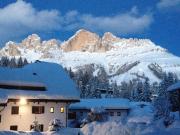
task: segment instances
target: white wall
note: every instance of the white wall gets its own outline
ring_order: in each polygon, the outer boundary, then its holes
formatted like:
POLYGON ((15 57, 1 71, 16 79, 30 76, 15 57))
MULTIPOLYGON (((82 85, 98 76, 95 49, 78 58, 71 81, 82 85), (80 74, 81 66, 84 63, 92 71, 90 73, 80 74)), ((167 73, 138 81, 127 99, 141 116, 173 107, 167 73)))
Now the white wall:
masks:
POLYGON ((128 110, 107 110, 109 117, 108 116, 109 120, 121 120, 126 118, 128 114, 128 110), (110 116, 110 112, 114 112, 114 116, 110 116), (119 112, 121 112, 121 115, 119 116, 116 114, 119 112))
MULTIPOLYGON (((109 120, 113 120, 122 119, 126 118, 128 114, 128 110, 118 109, 115 110, 115 109, 110 110, 111 109, 109 109, 105 111, 109 114, 108 115, 109 120), (110 114, 110 112, 114 112, 114 116, 110 116, 109 112, 110 114), (121 115, 119 116, 117 116, 117 112, 121 112, 121 115)), ((83 109, 79 110, 75 110, 73 111, 72 109, 72 112, 76 112, 76 118, 78 119, 82 119, 86 117, 87 117, 89 111, 85 110, 81 110, 83 109), (83 112, 83 114, 80 113, 83 112)))
POLYGON ((0 130, 10 130, 10 125, 17 125, 19 131, 29 131, 30 129, 30 124, 31 126, 36 117, 39 123, 44 125, 44 131, 48 130, 48 125, 50 121, 50 120, 55 119, 53 118, 59 119, 62 121, 64 126, 66 126, 66 103, 62 103, 48 102, 47 103, 43 102, 37 103, 38 102, 34 103, 31 102, 26 105, 19 105, 18 101, 16 104, 12 102, 8 103, 4 110, 1 112, 0 113, 1 117, 0 130), (42 114, 32 114, 32 106, 44 106, 45 108, 45 112, 42 114), (12 115, 11 112, 11 107, 14 106, 19 106, 19 114, 17 115, 12 115), (64 107, 65 112, 63 113, 60 112, 60 108, 63 107, 64 107), (53 107, 54 107, 54 113, 50 113, 50 108, 53 107))

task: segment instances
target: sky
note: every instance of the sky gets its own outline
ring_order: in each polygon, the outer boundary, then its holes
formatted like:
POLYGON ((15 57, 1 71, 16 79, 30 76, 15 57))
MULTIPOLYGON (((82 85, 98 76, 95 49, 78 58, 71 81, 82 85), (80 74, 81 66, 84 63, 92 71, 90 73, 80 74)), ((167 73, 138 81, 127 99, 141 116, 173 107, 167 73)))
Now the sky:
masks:
POLYGON ((167 49, 172 53, 180 57, 180 0, 28 0, 24 1, 20 0, 0 0, 0 47, 3 47, 7 41, 12 41, 19 42, 29 35, 33 33, 37 34, 44 40, 55 38, 61 41, 67 40, 70 37, 78 30, 82 28, 96 33, 102 36, 104 32, 111 32, 117 36, 124 38, 147 38, 152 40, 156 44, 161 46, 167 49))

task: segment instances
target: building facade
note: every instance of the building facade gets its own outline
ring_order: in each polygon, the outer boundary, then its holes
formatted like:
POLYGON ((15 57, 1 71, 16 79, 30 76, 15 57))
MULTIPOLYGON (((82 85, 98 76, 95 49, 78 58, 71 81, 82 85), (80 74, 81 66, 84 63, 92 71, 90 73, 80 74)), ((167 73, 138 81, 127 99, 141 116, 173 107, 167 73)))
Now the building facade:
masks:
MULTIPOLYGON (((47 131, 48 129, 49 123, 51 120, 58 119, 61 121, 63 126, 65 127, 67 126, 68 112, 68 108, 70 104, 75 102, 79 102, 79 94, 74 83, 59 65, 41 62, 30 64, 21 69, 5 69, 7 74, 13 74, 13 76, 4 76, 4 78, 0 78, 0 130, 6 130, 27 131, 31 131, 34 122, 38 122, 41 131, 47 131), (47 75, 48 71, 50 74, 47 75)), ((1 69, 0 67, 0 77, 1 75, 1 69)))
POLYGON ((66 102, 55 102, 50 101, 42 102, 38 102, 38 100, 37 100, 33 102, 26 102, 28 103, 23 105, 19 103, 21 102, 15 102, 9 101, 5 106, 1 106, 1 110, 2 110, 0 114, 1 116, 0 126, 0 130, 5 130, 3 129, 9 130, 28 131, 30 131, 32 128, 33 122, 36 121, 40 124, 41 131, 47 131, 49 122, 54 119, 60 119, 63 124, 64 127, 66 127, 67 123, 67 111, 68 103, 66 102))

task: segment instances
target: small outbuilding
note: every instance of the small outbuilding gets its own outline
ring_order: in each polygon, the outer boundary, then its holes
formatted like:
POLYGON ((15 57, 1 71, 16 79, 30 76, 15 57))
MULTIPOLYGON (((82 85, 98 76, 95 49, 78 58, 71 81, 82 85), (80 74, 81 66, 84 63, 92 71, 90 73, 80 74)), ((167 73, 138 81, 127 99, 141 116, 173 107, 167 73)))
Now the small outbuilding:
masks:
POLYGON ((99 99, 81 99, 80 102, 71 104, 69 108, 69 122, 73 122, 75 120, 82 119, 86 117, 87 117, 88 113, 92 111, 92 109, 100 109, 105 110, 108 115, 108 119, 111 120, 116 120, 124 118, 129 114, 130 106, 129 100, 128 99, 118 98, 103 98, 99 99))

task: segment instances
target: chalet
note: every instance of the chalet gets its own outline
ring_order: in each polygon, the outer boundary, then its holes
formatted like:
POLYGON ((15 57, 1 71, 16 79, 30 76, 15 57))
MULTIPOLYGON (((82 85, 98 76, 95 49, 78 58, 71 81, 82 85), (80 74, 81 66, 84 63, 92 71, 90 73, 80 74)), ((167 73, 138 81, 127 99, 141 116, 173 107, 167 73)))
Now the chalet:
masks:
POLYGON ((29 64, 21 68, 12 69, 10 68, 0 68, 0 130, 10 130, 27 131, 31 130, 33 122, 37 120, 40 125, 41 131, 45 131, 48 130, 48 126, 49 122, 53 119, 60 119, 64 126, 67 126, 68 112, 68 106, 72 103, 79 101, 79 94, 74 83, 68 76, 65 72, 62 67, 57 64, 50 63, 44 62, 38 62, 29 64))
POLYGON ((168 87, 167 91, 169 92, 169 96, 171 104, 171 108, 170 108, 172 112, 178 112, 179 110, 179 119, 180 117, 180 82, 178 82, 174 84, 169 87, 168 87))
POLYGON ((110 89, 106 90, 108 89, 104 89, 100 88, 102 89, 98 88, 95 90, 97 94, 98 92, 101 98, 113 97, 113 90, 110 89))
POLYGON ((71 104, 69 108, 69 122, 73 122, 73 120, 80 119, 82 119, 86 117, 91 110, 91 109, 102 108, 108 113, 108 119, 113 120, 122 119, 126 117, 129 113, 130 108, 130 104, 128 99, 116 98, 103 98, 99 99, 81 99, 80 102, 71 104))

